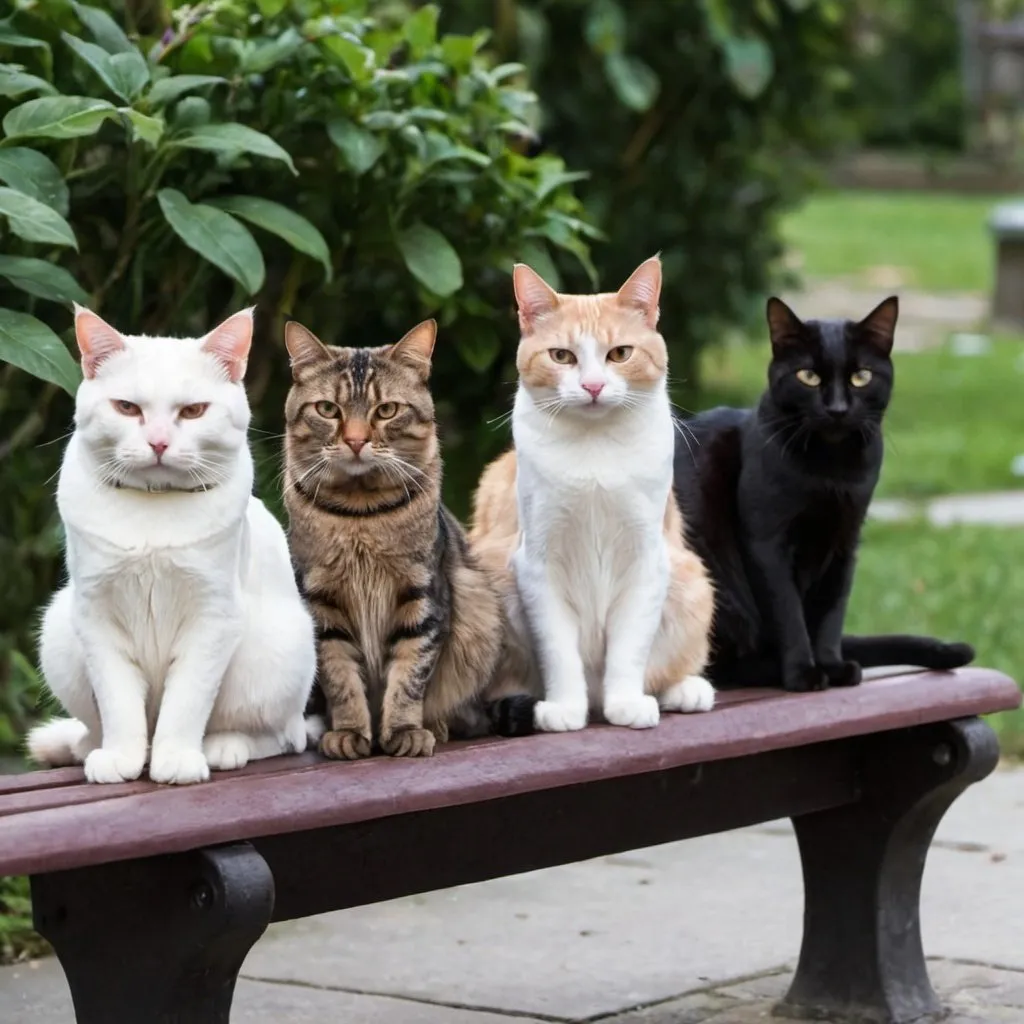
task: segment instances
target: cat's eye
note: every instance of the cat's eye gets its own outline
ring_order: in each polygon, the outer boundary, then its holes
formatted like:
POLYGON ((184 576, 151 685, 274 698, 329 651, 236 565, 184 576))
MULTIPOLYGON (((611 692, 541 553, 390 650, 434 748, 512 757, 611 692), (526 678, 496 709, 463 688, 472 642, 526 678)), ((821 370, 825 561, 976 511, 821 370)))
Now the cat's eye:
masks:
POLYGON ((317 414, 322 417, 328 419, 336 419, 340 417, 340 408, 333 402, 324 400, 316 402, 314 408, 317 414))
POLYGON ((378 405, 374 411, 375 417, 380 420, 388 420, 394 418, 400 408, 396 402, 385 402, 378 405))
POLYGON ((859 388, 866 386, 872 379, 873 375, 871 371, 867 369, 859 369, 852 374, 850 379, 853 386, 859 388))
POLYGON ((180 407, 179 414, 180 419, 197 419, 203 416, 209 407, 209 403, 191 403, 191 404, 180 407))
POLYGON ((549 349, 549 354, 551 358, 556 364, 563 365, 574 365, 577 361, 575 356, 570 350, 562 348, 549 349))
POLYGON ((125 400, 113 400, 112 404, 116 411, 126 416, 139 417, 142 415, 142 410, 138 404, 125 400))
POLYGON ((819 375, 812 370, 806 369, 801 369, 796 372, 796 378, 803 384, 809 387, 818 387, 821 383, 821 379, 819 375))
POLYGON ((633 346, 622 345, 611 349, 608 353, 607 358, 610 361, 616 363, 622 363, 629 359, 633 351, 633 346))

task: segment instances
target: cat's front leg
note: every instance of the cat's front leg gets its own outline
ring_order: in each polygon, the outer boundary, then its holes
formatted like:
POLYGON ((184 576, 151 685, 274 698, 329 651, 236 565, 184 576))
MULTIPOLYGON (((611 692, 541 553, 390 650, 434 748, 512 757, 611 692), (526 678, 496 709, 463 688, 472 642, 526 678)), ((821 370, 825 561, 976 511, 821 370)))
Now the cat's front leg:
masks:
POLYGON ((646 674, 653 644, 660 624, 668 589, 668 559, 663 540, 659 536, 657 545, 651 544, 651 549, 638 553, 620 579, 618 593, 609 610, 606 629, 607 638, 603 701, 604 718, 611 724, 633 728, 649 728, 657 725, 660 717, 658 698, 645 692, 646 674))
POLYGON ((416 757, 433 755, 436 739, 434 732, 424 726, 424 695, 438 660, 443 640, 442 619, 429 596, 421 596, 398 606, 387 643, 388 667, 381 713, 380 744, 383 751, 393 756, 416 757))
POLYGON ((804 692, 827 688, 828 682, 823 672, 816 665, 805 619, 803 605, 794 580, 791 561, 777 537, 764 540, 752 540, 749 545, 752 567, 751 578, 762 614, 771 626, 775 642, 780 655, 780 665, 783 688, 792 692, 804 692))
POLYGON ((325 697, 329 729, 319 738, 319 750, 325 757, 341 760, 353 760, 369 757, 372 751, 372 726, 364 676, 365 660, 353 634, 346 628, 335 625, 318 627, 317 636, 318 663, 317 678, 325 697))
POLYGON ((514 564, 520 600, 541 667, 545 696, 534 708, 534 723, 537 730, 559 732, 580 730, 586 726, 588 715, 588 689, 580 648, 580 627, 577 614, 569 605, 545 566, 533 563, 520 548, 515 557, 514 564))
POLYGON ((852 587, 855 565, 855 556, 835 557, 827 568, 821 580, 810 590, 805 603, 807 624, 818 668, 826 676, 829 686, 857 686, 862 680, 862 668, 857 662, 844 660, 841 651, 842 635, 848 601, 852 587))
POLYGON ((210 771, 203 749, 203 740, 215 701, 243 632, 243 623, 240 599, 203 595, 198 601, 189 626, 181 631, 166 678, 150 756, 150 777, 154 782, 184 785, 208 780, 210 771))
POLYGON ((102 741, 98 749, 90 750, 84 761, 85 776, 92 783, 114 783, 138 779, 145 765, 148 747, 148 725, 146 712, 147 682, 136 664, 125 652, 126 638, 98 613, 99 601, 84 601, 75 609, 76 629, 85 661, 86 671, 96 700, 101 727, 102 741))

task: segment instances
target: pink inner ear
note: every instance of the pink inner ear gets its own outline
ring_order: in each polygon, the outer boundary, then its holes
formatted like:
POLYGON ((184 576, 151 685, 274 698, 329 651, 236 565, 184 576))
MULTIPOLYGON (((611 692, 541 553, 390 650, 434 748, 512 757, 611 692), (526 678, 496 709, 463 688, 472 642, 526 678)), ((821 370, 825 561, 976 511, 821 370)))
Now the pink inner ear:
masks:
POLYGON ((238 382, 243 378, 252 341, 253 327, 253 311, 251 307, 230 317, 206 336, 202 346, 203 350, 215 356, 223 365, 231 382, 238 382))
POLYGON ((120 334, 100 317, 91 311, 75 304, 75 326, 76 340, 82 356, 82 371, 86 379, 92 379, 103 361, 111 355, 125 348, 124 340, 120 334))
POLYGON ((643 313, 648 327, 655 329, 659 316, 659 303, 662 280, 661 264, 659 257, 652 257, 639 266, 617 293, 618 301, 623 305, 640 309, 643 313))
POLYGON ((513 285, 518 308, 520 326, 523 331, 531 330, 538 318, 555 310, 559 303, 558 294, 531 268, 524 264, 516 264, 513 271, 513 285))

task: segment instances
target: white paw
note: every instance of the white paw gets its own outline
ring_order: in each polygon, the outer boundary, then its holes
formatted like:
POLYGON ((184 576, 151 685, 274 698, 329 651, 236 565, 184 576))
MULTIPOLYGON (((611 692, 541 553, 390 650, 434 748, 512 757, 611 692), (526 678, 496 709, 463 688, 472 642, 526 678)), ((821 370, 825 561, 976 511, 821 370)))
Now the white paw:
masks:
POLYGON ((207 781, 209 777, 209 766, 202 751, 190 748, 164 747, 155 749, 151 754, 149 775, 152 781, 160 783, 184 785, 207 781))
POLYGON ((297 748, 297 752, 305 750, 307 741, 309 747, 313 748, 317 747, 322 736, 327 730, 326 722, 322 715, 308 715, 304 721, 305 740, 302 746, 297 748))
POLYGON ((117 783, 138 779, 142 773, 145 761, 145 754, 134 754, 105 749, 96 749, 88 753, 84 762, 84 769, 87 780, 94 783, 117 783))
POLYGON ((609 724, 637 729, 652 728, 659 723, 660 713, 657 699, 651 696, 642 695, 636 697, 609 699, 604 704, 604 717, 609 724))
POLYGON ((534 720, 535 726, 539 731, 556 732, 576 731, 585 728, 587 723, 588 709, 585 703, 543 701, 536 704, 534 710, 534 720))
POLYGON ((661 707, 666 710, 687 713, 710 711, 714 707, 715 691, 711 683, 701 676, 688 676, 681 682, 671 687, 660 696, 661 707))
POLYGON ((217 771, 235 770, 244 767, 249 761, 251 754, 251 744, 248 737, 240 733, 212 733, 206 737, 203 744, 203 752, 210 770, 217 771))

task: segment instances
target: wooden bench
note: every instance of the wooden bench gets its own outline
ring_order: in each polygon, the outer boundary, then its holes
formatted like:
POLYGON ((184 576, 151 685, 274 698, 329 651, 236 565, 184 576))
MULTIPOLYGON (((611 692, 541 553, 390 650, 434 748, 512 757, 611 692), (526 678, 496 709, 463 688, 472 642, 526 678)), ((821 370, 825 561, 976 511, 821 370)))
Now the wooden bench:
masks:
POLYGON ((999 759, 995 734, 977 715, 1018 707, 1021 695, 1012 680, 991 670, 967 669, 952 674, 918 673, 871 680, 856 688, 798 696, 767 690, 726 693, 710 715, 666 717, 656 730, 640 732, 597 726, 580 733, 452 744, 427 762, 379 758, 357 763, 328 763, 311 754, 261 762, 193 788, 157 787, 145 781, 115 786, 86 786, 78 769, 0 777, 0 874, 31 874, 36 928, 52 943, 67 975, 79 1024, 227 1023, 237 972, 267 924, 789 817, 794 820, 803 866, 806 896, 803 946, 794 982, 778 1010, 782 1015, 878 1022, 915 1022, 941 1012, 926 972, 919 926, 919 891, 927 850, 941 816, 962 791, 991 772, 999 759))

